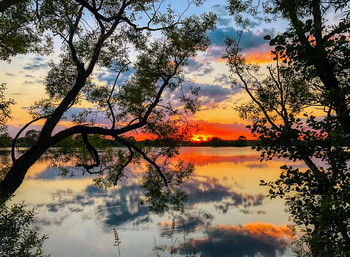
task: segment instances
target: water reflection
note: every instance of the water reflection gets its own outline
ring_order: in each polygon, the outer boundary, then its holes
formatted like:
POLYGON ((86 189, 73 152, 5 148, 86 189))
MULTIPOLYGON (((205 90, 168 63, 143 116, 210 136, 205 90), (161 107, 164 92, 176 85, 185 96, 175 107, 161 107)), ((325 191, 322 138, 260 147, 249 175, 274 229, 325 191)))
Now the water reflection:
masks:
POLYGON ((169 248, 174 256, 184 256, 190 252, 191 247, 199 251, 198 256, 291 256, 287 246, 291 239, 290 231, 286 226, 288 218, 284 211, 283 201, 265 199, 266 189, 258 186, 260 179, 272 179, 278 177, 280 162, 269 162, 261 165, 255 152, 247 148, 183 148, 181 159, 193 160, 197 163, 196 174, 182 188, 190 195, 184 213, 170 211, 162 215, 151 214, 147 207, 139 206, 139 200, 143 193, 139 185, 143 173, 136 172, 116 188, 108 190, 99 189, 93 185, 92 179, 71 168, 74 177, 62 178, 59 170, 44 167, 48 161, 43 161, 30 171, 27 179, 17 194, 15 201, 25 200, 32 207, 36 207, 37 217, 36 227, 50 236, 45 245, 45 250, 55 256, 114 256, 113 239, 113 228, 117 229, 122 242, 120 246, 122 256, 157 256, 154 250, 157 247, 159 256, 170 256, 169 248), (67 251, 58 246, 60 243, 74 250, 67 251), (172 240, 177 242, 172 247, 172 240))
POLYGON ((271 224, 254 223, 250 224, 247 224, 243 226, 217 226, 208 228, 205 238, 199 239, 193 239, 188 242, 186 246, 184 244, 174 250, 176 253, 185 254, 186 252, 185 248, 189 245, 196 249, 201 253, 200 257, 231 257, 254 256, 279 256, 283 254, 287 246, 287 242, 291 240, 291 232, 287 227, 283 226, 277 227, 271 224))
POLYGON ((206 203, 213 202, 216 210, 221 212, 226 213, 230 207, 238 208, 240 206, 246 208, 251 206, 255 206, 262 205, 262 202, 265 197, 263 194, 246 194, 238 193, 234 191, 228 186, 221 184, 217 178, 192 178, 190 182, 185 183, 183 187, 185 191, 189 196, 188 203, 196 204, 197 203, 206 203))
POLYGON ((187 210, 180 215, 174 215, 172 222, 160 222, 158 225, 161 232, 161 237, 171 237, 175 233, 180 234, 184 233, 188 234, 193 233, 196 231, 200 231, 204 230, 210 226, 215 217, 210 213, 202 209, 197 210, 187 210))

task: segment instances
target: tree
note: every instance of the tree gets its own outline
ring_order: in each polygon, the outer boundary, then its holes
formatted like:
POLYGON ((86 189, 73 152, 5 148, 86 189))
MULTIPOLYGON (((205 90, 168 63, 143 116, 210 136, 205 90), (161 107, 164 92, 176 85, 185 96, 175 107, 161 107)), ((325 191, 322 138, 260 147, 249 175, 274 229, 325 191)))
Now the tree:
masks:
POLYGON ((7 132, 0 135, 0 147, 10 147, 11 145, 12 139, 7 132))
POLYGON ((51 37, 47 37, 43 38, 44 32, 44 28, 40 25, 39 4, 40 1, 30 0, 1 0, 0 5, 0 60, 10 61, 12 57, 18 54, 25 54, 33 52, 36 53, 49 53, 52 47, 51 37))
MULTIPOLYGON (((262 2, 265 13, 282 17, 290 21, 290 27, 284 32, 272 39, 269 35, 265 37, 274 48, 272 52, 275 56, 276 65, 267 68, 267 77, 261 78, 258 74, 259 66, 248 64, 240 52, 238 40, 227 39, 227 52, 226 56, 231 72, 239 77, 232 82, 241 85, 251 98, 250 102, 236 108, 243 118, 254 120, 250 130, 259 136, 259 145, 255 148, 262 152, 261 158, 266 160, 284 157, 293 161, 303 160, 307 167, 306 171, 284 165, 279 179, 274 182, 262 182, 263 185, 270 185, 270 197, 284 196, 293 221, 303 230, 299 242, 309 246, 309 253, 299 249, 298 256, 348 256, 350 252, 350 240, 349 236, 350 224, 349 165, 349 89, 349 39, 346 35, 349 31, 349 1, 338 1, 324 2, 312 0, 308 1, 299 1, 287 0, 262 2), (328 11, 342 14, 339 24, 329 24, 325 17, 328 11), (321 107, 324 111, 323 116, 316 117, 306 112, 312 108, 321 107)), ((253 14, 260 9, 251 5, 250 1, 230 1, 230 12, 249 10, 253 14)))
POLYGON ((32 129, 33 130, 28 130, 26 133, 24 138, 23 139, 24 142, 26 146, 33 146, 38 139, 39 135, 39 131, 32 129))
POLYGON ((210 144, 217 145, 223 144, 223 140, 221 138, 215 137, 213 137, 209 140, 210 144))
MULTIPOLYGON (((187 59, 206 49, 209 43, 205 33, 214 26, 215 18, 213 14, 204 14, 199 17, 194 16, 183 18, 183 14, 177 14, 169 7, 165 13, 161 13, 163 1, 153 0, 134 1, 80 0, 73 1, 63 0, 39 0, 39 14, 41 28, 61 38, 63 45, 59 63, 51 63, 45 83, 48 98, 37 102, 32 107, 33 120, 24 126, 14 138, 12 146, 12 165, 0 185, 0 194, 5 197, 12 195, 22 182, 27 171, 40 157, 52 147, 70 137, 80 135, 85 149, 70 147, 70 151, 62 150, 56 157, 63 158, 60 154, 70 157, 75 153, 89 158, 78 159, 76 164, 89 173, 98 175, 98 183, 104 178, 104 172, 108 172, 107 177, 115 184, 121 177, 126 166, 138 158, 144 158, 149 164, 149 171, 144 182, 145 188, 163 196, 168 200, 176 202, 180 194, 175 187, 189 174, 182 163, 174 166, 175 170, 184 168, 183 172, 171 172, 168 157, 161 167, 155 162, 160 155, 173 156, 177 149, 161 149, 153 153, 149 150, 141 148, 123 136, 129 132, 140 130, 160 138, 169 136, 177 137, 181 129, 177 117, 179 111, 172 108, 171 103, 161 103, 163 94, 168 90, 172 91, 181 86, 185 79, 181 75, 183 67, 187 64, 187 59), (102 167, 103 157, 108 159, 111 155, 100 155, 95 147, 90 141, 90 135, 108 136, 125 146, 129 150, 117 153, 117 164, 106 161, 110 165, 102 167), (14 150, 17 140, 21 133, 37 120, 46 120, 34 145, 19 157, 15 157, 14 150), (53 132, 59 122, 65 118, 64 114, 73 106, 77 107, 86 103, 99 108, 82 108, 80 113, 71 116, 74 125, 55 134, 53 132), (115 73, 115 80, 112 85, 101 85, 93 80, 94 70, 103 68, 115 73), (95 115, 102 115, 111 120, 110 127, 98 126, 90 116, 93 111, 95 115), (119 78, 132 67, 135 73, 121 84, 119 78), (131 46, 138 54, 136 61, 132 63, 128 57, 131 46), (152 41, 151 32, 157 32, 163 34, 160 39, 152 41), (152 188, 151 177, 157 177, 160 184, 156 188, 152 188), (87 17, 94 21, 86 22, 87 17), (174 199, 170 197, 175 193, 174 199), (75 151, 81 149, 80 153, 75 151)), ((183 95, 181 98, 188 110, 196 111, 196 102, 183 95)), ((200 1, 188 2, 197 5, 200 1)))
POLYGON ((11 111, 10 107, 15 103, 13 99, 6 99, 4 92, 6 89, 6 85, 3 83, 1 83, 0 86, 0 131, 6 131, 7 127, 6 128, 6 123, 10 117, 11 111))
MULTIPOLYGON (((272 15, 272 20, 279 16, 287 20, 290 26, 285 32, 272 39, 269 34, 265 39, 270 40, 270 45, 275 47, 275 53, 294 70, 300 72, 306 80, 318 79, 322 83, 318 83, 324 100, 322 104, 335 111, 342 125, 346 128, 350 128, 350 117, 348 105, 349 88, 348 86, 350 65, 348 60, 350 45, 347 35, 350 29, 350 23, 349 18, 350 12, 349 7, 350 1, 335 1, 325 2, 318 0, 299 1, 295 0, 286 0, 282 1, 265 1, 261 3, 265 15, 272 15), (339 23, 333 24, 328 20, 326 20, 326 14, 330 12, 341 16, 339 23)), ((247 10, 251 13, 258 13, 259 6, 252 6, 250 1, 230 0, 230 10, 234 15, 238 11, 242 13, 247 10)), ((242 16, 238 15, 237 20, 242 16)))
POLYGON ((6 257, 44 257, 42 246, 44 242, 44 240, 48 237, 44 236, 40 238, 37 232, 30 227, 33 221, 34 211, 26 211, 23 204, 15 204, 8 208, 4 203, 0 203, 0 228, 1 232, 0 237, 0 252, 1 256, 6 257))
POLYGON ((240 141, 245 141, 248 139, 244 136, 239 136, 237 140, 240 141))

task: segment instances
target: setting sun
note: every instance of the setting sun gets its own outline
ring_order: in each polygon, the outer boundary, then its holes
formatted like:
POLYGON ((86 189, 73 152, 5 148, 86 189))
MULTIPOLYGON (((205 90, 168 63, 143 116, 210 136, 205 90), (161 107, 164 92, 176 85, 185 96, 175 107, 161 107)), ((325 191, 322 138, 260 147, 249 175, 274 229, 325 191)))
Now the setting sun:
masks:
POLYGON ((200 135, 194 135, 191 140, 191 141, 196 142, 204 142, 209 140, 213 137, 209 135, 204 135, 198 134, 200 135))

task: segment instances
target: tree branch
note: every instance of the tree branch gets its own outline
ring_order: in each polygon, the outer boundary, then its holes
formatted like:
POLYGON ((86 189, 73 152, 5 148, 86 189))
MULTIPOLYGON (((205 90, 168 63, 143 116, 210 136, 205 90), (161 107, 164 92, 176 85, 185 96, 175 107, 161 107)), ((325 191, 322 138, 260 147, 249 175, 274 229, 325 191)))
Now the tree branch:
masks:
POLYGON ((131 147, 129 146, 127 146, 128 150, 129 150, 130 154, 127 161, 119 168, 118 173, 116 176, 114 183, 114 186, 116 186, 118 181, 120 178, 120 177, 123 173, 122 174, 123 169, 124 169, 132 162, 134 155, 134 153, 131 147))
POLYGON ((39 117, 31 121, 21 128, 14 138, 12 142, 11 150, 11 154, 12 162, 16 161, 15 154, 15 148, 16 142, 23 131, 33 123, 42 119, 45 119, 50 117, 51 115, 52 114, 40 117, 39 117))
POLYGON ((91 165, 81 164, 76 166, 83 166, 90 174, 90 169, 95 168, 93 167, 98 167, 100 164, 100 159, 97 150, 91 145, 89 141, 86 133, 82 132, 81 134, 83 139, 83 141, 92 158, 94 162, 95 163, 91 165))
POLYGON ((114 91, 118 80, 120 76, 130 63, 130 62, 126 64, 125 64, 122 68, 118 73, 115 80, 111 91, 108 100, 107 98, 107 103, 109 108, 111 112, 112 118, 112 125, 111 129, 114 129, 115 127, 116 120, 115 115, 114 113, 112 104, 110 102, 114 91))
POLYGON ((162 179, 164 183, 165 186, 168 187, 168 183, 166 178, 165 176, 158 165, 144 153, 141 149, 127 141, 117 136, 116 135, 115 139, 124 145, 128 146, 128 147, 132 148, 137 152, 148 162, 154 167, 162 179))

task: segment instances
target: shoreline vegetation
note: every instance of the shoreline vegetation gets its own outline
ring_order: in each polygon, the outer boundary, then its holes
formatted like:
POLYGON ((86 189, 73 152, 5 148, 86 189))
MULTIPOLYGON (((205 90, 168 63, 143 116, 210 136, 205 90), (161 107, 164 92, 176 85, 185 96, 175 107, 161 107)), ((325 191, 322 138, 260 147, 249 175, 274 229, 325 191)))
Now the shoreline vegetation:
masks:
MULTIPOLYGON (((127 140, 145 147, 149 146, 153 147, 170 146, 177 146, 184 147, 188 146, 195 147, 209 146, 216 147, 237 147, 256 146, 260 140, 248 140, 242 136, 235 140, 224 140, 217 137, 212 137, 207 140, 193 141, 182 141, 170 139, 157 139, 155 140, 149 139, 137 141, 133 136, 124 138, 127 140)), ((36 140, 36 135, 32 132, 26 134, 26 136, 18 139, 16 144, 16 148, 21 147, 30 147, 35 144, 36 140)), ((95 137, 90 139, 97 140, 104 145, 115 147, 122 147, 123 145, 116 141, 111 139, 99 137, 100 138, 95 137)), ((11 147, 12 142, 12 138, 7 134, 2 134, 0 137, 0 148, 6 148, 11 147)), ((68 138, 63 142, 56 145, 56 147, 67 146, 65 145, 70 144, 78 143, 82 139, 78 136, 74 138, 68 138)))

